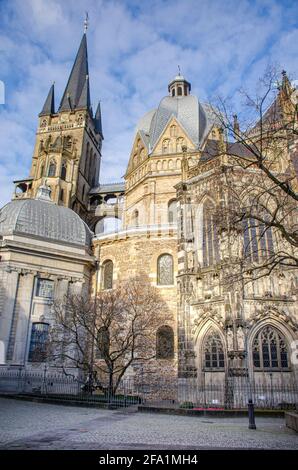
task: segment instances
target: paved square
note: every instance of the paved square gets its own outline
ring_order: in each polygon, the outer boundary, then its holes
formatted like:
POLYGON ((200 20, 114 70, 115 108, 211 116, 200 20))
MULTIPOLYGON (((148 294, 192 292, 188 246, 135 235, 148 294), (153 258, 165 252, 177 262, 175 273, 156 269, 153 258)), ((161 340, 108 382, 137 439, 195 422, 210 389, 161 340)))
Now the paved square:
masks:
POLYGON ((0 449, 136 449, 214 449, 218 448, 271 449, 298 449, 298 434, 286 427, 282 418, 256 418, 257 430, 247 430, 248 422, 246 418, 226 418, 188 417, 157 414, 139 413, 134 409, 129 409, 113 411, 97 409, 46 404, 0 398, 0 449))

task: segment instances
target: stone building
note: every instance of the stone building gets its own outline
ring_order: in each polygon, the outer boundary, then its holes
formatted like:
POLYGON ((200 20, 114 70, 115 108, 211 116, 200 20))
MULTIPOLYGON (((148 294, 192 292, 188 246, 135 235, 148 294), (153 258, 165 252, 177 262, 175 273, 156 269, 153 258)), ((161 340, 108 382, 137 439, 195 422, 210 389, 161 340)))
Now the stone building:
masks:
POLYGON ((298 321, 295 274, 291 270, 277 271, 267 277, 243 287, 241 279, 231 288, 222 283, 225 274, 234 262, 235 248, 231 251, 214 225, 209 209, 222 201, 223 169, 228 163, 226 152, 228 145, 223 135, 220 122, 208 104, 201 103, 191 92, 191 85, 180 73, 168 84, 168 93, 154 109, 141 118, 136 127, 124 181, 113 184, 99 183, 101 152, 103 138, 100 105, 94 116, 90 103, 86 33, 84 35, 57 112, 55 106, 53 84, 39 117, 30 177, 15 182, 16 188, 12 201, 0 211, 0 302, 1 362, 8 366, 32 364, 35 330, 47 328, 51 321, 50 307, 52 300, 69 291, 84 292, 91 296, 99 289, 110 289, 119 281, 144 272, 156 287, 171 313, 171 320, 156 332, 156 358, 147 367, 150 380, 157 383, 160 379, 179 381, 182 387, 190 379, 202 384, 221 383, 250 374, 251 378, 263 382, 282 380, 288 383, 297 382, 297 365, 291 363, 291 344, 298 339, 298 321), (95 265, 100 272, 93 276, 95 265))

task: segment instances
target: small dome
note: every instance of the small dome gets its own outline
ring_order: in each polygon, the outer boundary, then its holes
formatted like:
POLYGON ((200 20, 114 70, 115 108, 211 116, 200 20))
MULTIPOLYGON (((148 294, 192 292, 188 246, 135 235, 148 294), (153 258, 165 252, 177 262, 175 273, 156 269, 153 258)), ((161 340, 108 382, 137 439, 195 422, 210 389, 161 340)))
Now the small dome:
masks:
POLYGON ((197 97, 189 94, 191 86, 189 82, 181 75, 177 75, 169 84, 169 96, 165 96, 160 102, 158 108, 147 113, 139 120, 135 131, 140 133, 146 146, 147 146, 149 153, 153 151, 156 144, 172 117, 175 117, 192 141, 196 148, 200 148, 201 145, 214 124, 218 124, 218 120, 212 111, 212 107, 207 104, 200 103, 197 97), (181 85, 181 94, 175 93, 181 85))
POLYGON ((14 200, 3 207, 0 211, 0 236, 19 234, 31 236, 50 241, 55 241, 66 244, 70 244, 82 246, 90 246, 92 234, 88 227, 79 216, 78 214, 66 207, 57 205, 47 198, 45 187, 39 189, 39 197, 35 199, 14 200))

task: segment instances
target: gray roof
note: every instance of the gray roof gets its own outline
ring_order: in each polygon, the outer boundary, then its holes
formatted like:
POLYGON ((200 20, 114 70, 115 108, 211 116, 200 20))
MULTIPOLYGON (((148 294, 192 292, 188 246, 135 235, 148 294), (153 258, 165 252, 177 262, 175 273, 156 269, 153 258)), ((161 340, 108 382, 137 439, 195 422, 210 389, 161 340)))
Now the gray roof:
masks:
POLYGON ((14 200, 3 207, 0 211, 0 236, 6 235, 19 234, 37 237, 44 240, 56 241, 65 244, 70 244, 84 246, 89 246, 91 241, 92 233, 88 227, 74 211, 65 207, 56 205, 55 203, 40 199, 26 199, 22 200, 14 200))
POLYGON ((68 80, 60 105, 59 111, 75 109, 77 107, 85 107, 89 108, 90 104, 90 99, 89 80, 85 77, 89 75, 88 68, 87 43, 86 34, 84 34, 81 41, 77 55, 68 80))
POLYGON ((157 109, 146 113, 139 121, 136 128, 136 132, 140 132, 143 138, 145 144, 150 152, 152 152, 158 140, 172 117, 175 117, 194 144, 198 149, 216 119, 211 110, 211 108, 206 105, 201 104, 196 96, 189 95, 187 96, 181 96, 177 97, 167 96, 162 99, 157 109))
POLYGON ((48 115, 54 114, 55 112, 54 90, 54 84, 52 84, 42 110, 39 116, 48 115))
POLYGON ((102 184, 94 188, 93 187, 89 193, 91 195, 100 194, 113 193, 124 192, 125 190, 125 183, 121 183, 112 183, 102 184))

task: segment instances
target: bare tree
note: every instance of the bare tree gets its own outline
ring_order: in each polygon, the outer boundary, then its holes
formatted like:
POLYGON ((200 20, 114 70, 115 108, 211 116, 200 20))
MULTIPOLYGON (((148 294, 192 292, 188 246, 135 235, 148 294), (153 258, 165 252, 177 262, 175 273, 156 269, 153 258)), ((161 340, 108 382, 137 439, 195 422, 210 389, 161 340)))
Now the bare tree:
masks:
POLYGON ((151 286, 149 280, 144 276, 138 278, 133 278, 121 283, 114 289, 100 291, 95 299, 87 300, 81 296, 68 296, 61 302, 54 303, 55 323, 51 335, 52 350, 56 358, 61 360, 65 368, 69 365, 74 366, 84 371, 87 376, 93 376, 94 371, 98 372, 97 386, 109 396, 113 396, 128 368, 137 363, 142 363, 156 357, 156 332, 159 327, 170 321, 170 315, 167 307, 155 288, 151 286), (99 357, 94 362, 94 356, 99 357))
POLYGON ((242 238, 241 257, 243 272, 249 279, 253 270, 255 278, 270 274, 273 270, 281 268, 298 268, 298 194, 297 190, 298 150, 298 123, 297 90, 293 88, 285 72, 282 72, 282 81, 278 82, 279 74, 271 67, 259 82, 256 97, 241 90, 241 94, 244 99, 239 119, 228 101, 221 100, 213 110, 220 124, 222 133, 219 143, 209 146, 213 157, 218 156, 222 158, 224 169, 220 176, 221 180, 222 201, 218 209, 216 220, 221 235, 225 235, 233 245, 237 237, 242 238))

